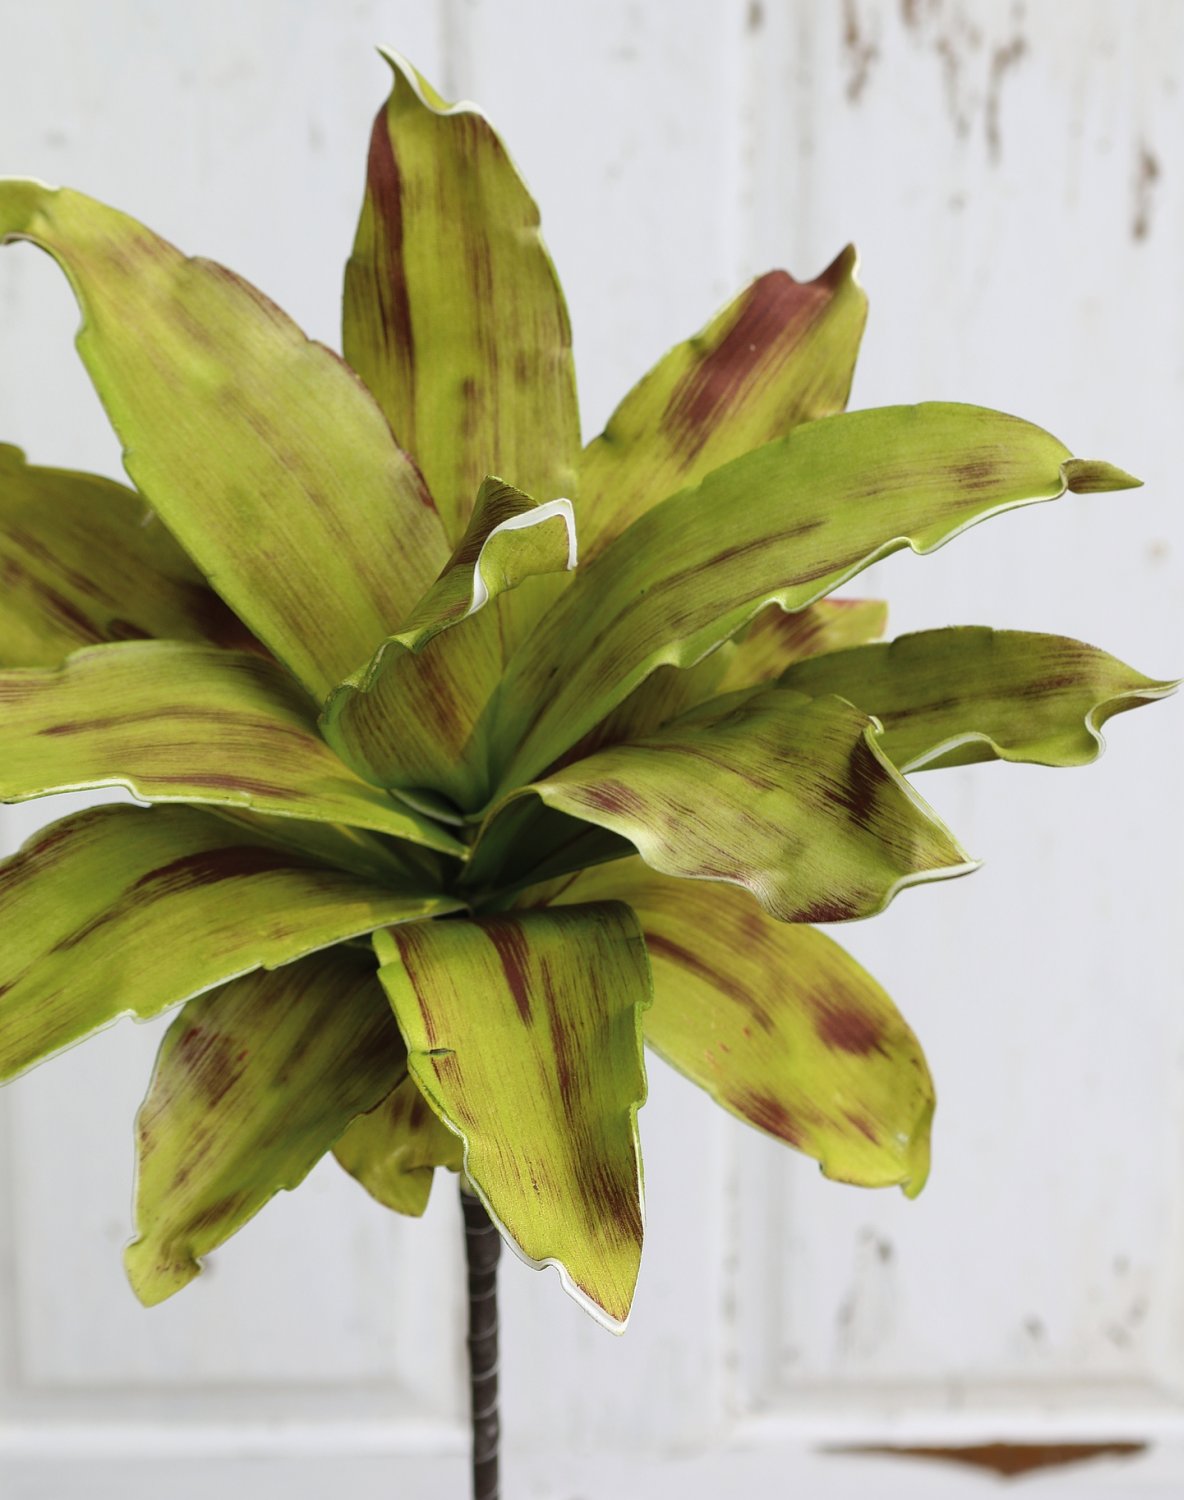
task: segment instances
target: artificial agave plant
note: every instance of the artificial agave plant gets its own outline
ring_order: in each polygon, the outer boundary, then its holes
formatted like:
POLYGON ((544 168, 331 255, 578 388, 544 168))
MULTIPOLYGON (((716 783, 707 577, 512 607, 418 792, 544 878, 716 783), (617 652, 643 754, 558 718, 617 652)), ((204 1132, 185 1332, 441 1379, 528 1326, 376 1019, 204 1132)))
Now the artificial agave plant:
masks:
POLYGON ((372 1195, 402 1213, 422 1213, 435 1166, 451 1167, 527 1261, 556 1265, 567 1289, 610 1328, 624 1327, 639 1265, 643 1221, 636 1116, 645 1095, 643 1041, 735 1115, 817 1160, 829 1178, 917 1193, 926 1179, 933 1091, 919 1044, 881 987, 814 923, 872 916, 905 886, 968 872, 974 863, 905 777, 908 772, 993 758, 1072 766, 1096 757, 1102 721, 1170 690, 1092 647, 1059 637, 959 625, 881 643, 883 606, 827 596, 867 565, 904 546, 925 554, 981 520, 1028 503, 1137 483, 1013 416, 953 403, 843 413, 866 310, 849 249, 812 283, 765 274, 633 387, 598 438, 581 447, 567 312, 528 191, 482 113, 448 104, 394 55, 394 87, 372 130, 364 205, 344 284, 344 363, 243 280, 81 194, 12 178, 0 184, 0 239, 32 241, 60 263, 82 307, 79 352, 122 442, 133 488, 0 455, 0 794, 7 800, 118 785, 152 806, 107 805, 51 823, 0 869, 0 1076, 9 1077, 119 1018, 178 1007, 139 1117, 136 1228, 127 1271, 144 1303, 165 1299, 197 1275, 200 1260, 329 1151, 372 1195))

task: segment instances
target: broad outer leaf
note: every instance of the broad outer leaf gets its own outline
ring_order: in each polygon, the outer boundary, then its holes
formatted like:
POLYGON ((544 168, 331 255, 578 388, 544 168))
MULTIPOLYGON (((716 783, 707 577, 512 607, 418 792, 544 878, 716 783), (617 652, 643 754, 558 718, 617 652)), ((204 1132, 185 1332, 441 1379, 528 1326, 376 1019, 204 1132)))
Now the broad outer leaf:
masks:
POLYGON ((473 731, 500 678, 503 660, 501 622, 490 602, 535 575, 575 568, 577 552, 571 501, 560 499, 540 504, 499 479, 485 478, 468 529, 437 580, 396 633, 385 640, 368 663, 331 694, 320 720, 326 738, 353 767, 377 785, 440 794, 461 809, 477 808, 488 794, 487 753, 473 731))
POLYGON ((95 475, 28 465, 20 449, 0 443, 0 667, 52 667, 77 648, 106 641, 156 637, 243 646, 251 643, 249 632, 213 592, 140 496, 123 486, 95 475))
POLYGON ((602 434, 585 449, 580 466, 580 523, 586 556, 591 557, 658 501, 703 479, 711 470, 789 432, 794 426, 839 412, 846 406, 867 311, 866 297, 856 280, 857 256, 848 246, 816 280, 800 284, 783 271, 768 272, 749 285, 696 335, 673 349, 623 398, 602 434))
MULTIPOLYGON (((425 1100, 412 1077, 403 1078, 377 1106, 355 1119, 333 1148, 338 1161, 378 1202, 399 1213, 420 1217, 427 1207, 435 1167, 442 1166, 456 1172, 461 1171, 463 1148, 460 1138, 444 1125, 425 1100)), ((391 1009, 383 997, 389 1021, 391 1009)))
POLYGON ((84 314, 77 347, 122 442, 128 473, 223 598, 318 699, 368 657, 431 583, 448 553, 443 529, 416 467, 396 445, 383 415, 357 379, 329 350, 309 340, 278 308, 242 279, 213 262, 189 258, 133 220, 80 194, 23 179, 0 179, 0 239, 29 239, 54 257, 68 276, 84 314))
POLYGON ((463 1139, 466 1176, 507 1237, 531 1264, 555 1264, 566 1289, 596 1317, 617 1332, 625 1328, 638 1268, 642 1238, 641 1167, 635 1116, 646 1095, 640 1015, 651 994, 644 942, 631 911, 615 903, 470 920, 412 924, 375 934, 381 975, 408 1048, 410 1073, 439 1116, 463 1139))
POLYGON ((201 809, 105 806, 61 820, 41 831, 0 869, 0 1079, 11 1077, 125 1015, 147 1018, 256 967, 272 968, 382 925, 454 910, 458 903, 446 897, 348 874, 261 838, 201 809))
POLYGON ((0 800, 17 801, 49 793, 121 784, 146 801, 229 804, 292 817, 352 824, 462 855, 464 848, 438 825, 355 776, 320 738, 307 698, 277 664, 253 655, 168 640, 98 646, 75 653, 60 669, 0 671, 0 800))
MULTIPOLYGON (((950 833, 889 762, 877 743, 877 726, 864 714, 839 698, 808 699, 774 687, 741 702, 717 719, 692 715, 643 740, 607 749, 528 786, 513 797, 538 796, 549 806, 628 838, 649 866, 671 875, 745 886, 773 916, 784 921, 835 921, 874 915, 908 884, 963 874, 976 867, 950 833)), ((497 875, 485 865, 478 845, 467 877, 474 882, 497 875)))
POLYGON ((633 907, 644 932, 653 970, 654 1002, 643 1021, 648 1044, 733 1114, 819 1161, 826 1176, 869 1188, 900 1184, 908 1196, 919 1194, 927 1175, 935 1090, 919 1043, 881 986, 840 947, 813 927, 771 921, 741 889, 662 877, 634 859, 578 875, 550 899, 562 902, 619 899, 633 907))
POLYGON ((406 1053, 369 954, 338 947, 272 971, 252 973, 186 1005, 162 1041, 150 1087, 137 1119, 136 1239, 125 1250, 125 1264, 134 1290, 144 1305, 154 1305, 173 1295, 201 1272, 200 1258, 228 1239, 280 1190, 295 1188, 359 1113, 373 1107, 404 1072, 406 1053))
POLYGON ((402 445, 415 454, 452 539, 462 535, 479 482, 488 473, 501 474, 542 501, 573 494, 579 430, 569 322, 561 288, 539 233, 539 211, 493 128, 475 105, 449 105, 400 55, 383 52, 395 73, 392 94, 376 119, 371 139, 366 194, 345 284, 344 348, 347 359, 377 397, 402 445))
POLYGON ((1125 487, 1138 482, 1106 465, 1072 460, 1056 438, 1018 419, 971 406, 934 405, 868 410, 811 423, 715 471, 699 485, 651 509, 577 577, 509 664, 497 712, 498 792, 520 784, 554 761, 661 664, 691 665, 740 629, 769 603, 794 611, 826 595, 868 564, 905 546, 925 554, 987 516, 1076 488, 1125 487))
POLYGON ((880 743, 886 755, 903 770, 910 771, 996 759, 1060 766, 1083 765, 1097 758, 1103 746, 1100 730, 1109 717, 1171 694, 1177 683, 1151 680, 1095 647, 1061 636, 977 627, 952 627, 907 635, 887 644, 868 645, 799 663, 783 675, 784 686, 810 695, 838 693, 879 719, 885 729, 880 743))

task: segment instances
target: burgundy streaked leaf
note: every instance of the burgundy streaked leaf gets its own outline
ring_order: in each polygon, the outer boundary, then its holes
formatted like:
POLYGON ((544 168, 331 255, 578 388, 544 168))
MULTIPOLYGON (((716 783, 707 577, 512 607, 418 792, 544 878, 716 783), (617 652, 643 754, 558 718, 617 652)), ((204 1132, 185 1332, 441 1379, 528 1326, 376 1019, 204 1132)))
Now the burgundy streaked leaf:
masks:
POLYGON ((121 785, 146 801, 223 804, 301 819, 350 824, 460 855, 465 847, 434 822, 356 776, 320 738, 307 696, 276 664, 258 656, 194 644, 148 640, 79 650, 57 670, 0 671, 0 801, 19 801, 49 793, 121 785))
POLYGON ((490 815, 465 876, 474 887, 496 886, 499 870, 497 821, 521 798, 536 796, 549 807, 627 838, 650 866, 669 875, 745 886, 772 915, 784 921, 828 921, 866 917, 883 909, 901 888, 923 881, 957 876, 975 868, 968 854, 883 755, 875 722, 840 698, 811 699, 775 687, 710 712, 695 712, 644 739, 602 750, 521 789, 490 815), (491 860, 481 849, 487 837, 495 854, 491 860))
POLYGON ((661 665, 689 666, 734 635, 768 605, 796 610, 826 595, 865 566, 903 547, 927 553, 989 516, 1035 501, 1056 498, 1080 483, 1122 489, 1138 482, 1108 466, 1074 460, 1056 438, 1016 418, 972 406, 932 404, 844 414, 809 424, 713 472, 702 483, 650 509, 575 579, 509 664, 497 705, 495 782, 498 796, 551 764, 661 665))
MULTIPOLYGON (((644 932, 654 979, 654 1001, 644 1018, 645 1039, 651 1047, 735 1116, 819 1161, 827 1177, 865 1187, 900 1185, 910 1198, 921 1191, 929 1170, 929 1138, 935 1100, 933 1083, 918 1041, 883 989, 839 945, 813 927, 772 921, 744 890, 661 876, 636 859, 586 871, 544 894, 553 904, 618 899, 631 905, 644 932)), ((532 903, 545 893, 528 893, 522 900, 532 903)))
POLYGON ((377 397, 402 445, 415 454, 452 539, 462 535, 480 482, 485 474, 500 474, 541 501, 574 494, 579 427, 570 329, 561 287, 539 232, 539 211, 495 131, 481 111, 471 104, 449 104, 399 54, 383 51, 395 75, 390 97, 373 124, 363 209, 345 278, 344 347, 346 357, 377 397))
POLYGON ((394 441, 382 413, 356 377, 327 348, 309 340, 283 312, 242 279, 212 261, 190 258, 137 222, 83 195, 29 180, 1 179, 0 241, 29 240, 51 255, 66 273, 84 314, 77 348, 122 442, 129 475, 225 600, 318 699, 364 661, 428 587, 448 554, 444 530, 416 466, 394 441))
MULTIPOLYGON (((463 1150, 460 1138, 445 1126, 427 1103, 412 1077, 404 1077, 379 1104, 354 1120, 333 1148, 337 1161, 379 1202, 396 1212, 416 1218, 426 1210, 436 1166, 460 1172, 463 1150)), ((389 1024, 395 1025, 384 996, 389 1024)))
POLYGON ((375 933, 380 973, 407 1045, 411 1075, 434 1110, 464 1141, 464 1172, 511 1244, 532 1264, 555 1264, 567 1289, 600 1321, 620 1332, 628 1317, 640 1256, 642 1235, 641 1168, 635 1116, 646 1095, 640 1016, 651 995, 645 945, 630 909, 611 903, 499 916, 476 921, 410 924, 375 933))
POLYGON ((877 717, 883 725, 882 748, 902 770, 913 771, 997 759, 1063 767, 1088 764, 1102 752, 1101 728, 1110 717, 1172 694, 1178 683, 1147 678, 1096 647, 1061 636, 975 627, 953 627, 903 636, 889 643, 859 647, 795 664, 780 679, 787 688, 810 695, 838 693, 877 717))
POLYGON ((439 893, 352 874, 252 836, 250 832, 198 809, 107 806, 65 818, 38 833, 0 868, 0 1079, 11 1077, 125 1015, 147 1018, 256 968, 272 968, 388 923, 413 920, 456 908, 459 903, 439 893))
POLYGON ((137 1118, 136 1240, 125 1249, 125 1264, 134 1290, 144 1305, 155 1305, 176 1293, 201 1272, 201 1258, 227 1240, 280 1191, 294 1189, 362 1112, 373 1108, 405 1073, 406 1053, 369 953, 332 949, 270 971, 255 972, 187 1003, 164 1037, 149 1090, 137 1118))
POLYGON ((630 391, 612 415, 603 433, 584 450, 580 466, 581 529, 587 557, 601 550, 655 503, 701 480, 713 469, 791 431, 797 425, 839 412, 846 405, 866 316, 866 298, 856 279, 857 254, 848 246, 817 279, 800 284, 783 271, 772 271, 755 280, 693 337, 673 349, 630 391))
POLYGON ((30 465, 19 448, 0 443, 0 667, 55 667, 74 649, 102 642, 161 637, 251 648, 251 634, 205 583, 197 569, 151 511, 144 499, 126 487, 96 475, 30 465))

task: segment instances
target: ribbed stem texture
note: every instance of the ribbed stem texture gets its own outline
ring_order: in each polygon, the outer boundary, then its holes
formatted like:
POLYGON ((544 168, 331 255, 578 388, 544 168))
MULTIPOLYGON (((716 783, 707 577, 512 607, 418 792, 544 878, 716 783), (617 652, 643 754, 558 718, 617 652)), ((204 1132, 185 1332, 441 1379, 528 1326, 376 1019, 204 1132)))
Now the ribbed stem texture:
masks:
POLYGON ((474 1500, 499 1500, 498 1328, 497 1270, 502 1240, 479 1199, 462 1186, 461 1199, 464 1222, 468 1286, 468 1346, 470 1371, 473 1491, 474 1500))

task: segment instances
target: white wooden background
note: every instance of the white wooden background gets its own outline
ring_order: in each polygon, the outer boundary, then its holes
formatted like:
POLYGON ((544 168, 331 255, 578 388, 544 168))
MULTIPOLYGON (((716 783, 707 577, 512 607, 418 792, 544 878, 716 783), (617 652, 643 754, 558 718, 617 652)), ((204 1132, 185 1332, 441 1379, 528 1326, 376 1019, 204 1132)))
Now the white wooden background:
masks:
MULTIPOLYGON (((855 405, 945 397, 1010 408, 1147 478, 1142 492, 1074 500, 995 522, 931 559, 898 558, 875 570, 898 628, 983 621, 1082 635, 1158 676, 1184 670, 1179 468, 1184 440, 1184 5, 1177 0, 232 0, 0 0, 0 169, 80 185, 260 283, 316 336, 336 342, 340 266, 352 236, 369 122, 388 85, 373 42, 406 50, 449 96, 477 97, 504 130, 538 196, 572 306, 590 434, 633 378, 752 274, 777 264, 809 277, 854 238, 873 306, 855 405)), ((924 1039, 941 1091, 933 1181, 918 1203, 843 1188, 729 1120, 656 1062, 643 1123, 649 1210, 646 1254, 632 1328, 616 1342, 565 1301, 555 1277, 506 1262, 503 1372, 513 1497, 983 1495, 993 1475, 833 1452, 842 1445, 1068 1438, 1147 1442, 1146 1454, 1025 1480, 1034 1496, 1184 1494, 1184 1016, 1178 924, 1184 896, 1178 703, 1117 720, 1105 761, 1075 774, 993 766, 928 779, 923 788, 988 865, 973 879, 907 893, 887 916, 841 934, 890 987, 924 1039)), ((421 1224, 403 1225, 371 1203, 330 1163, 262 1213, 176 1301, 146 1313, 130 1298, 119 1261, 129 1228, 132 1122, 161 1026, 116 1028, 0 1098, 0 1493, 4 1500, 170 1497, 448 1496, 464 1494, 457 1211, 445 1189, 421 1224)), ((117 450, 70 348, 77 313, 51 264, 24 246, 0 256, 0 434, 42 461, 119 473, 117 450)), ((0 834, 11 847, 57 804, 3 813, 0 834)))

